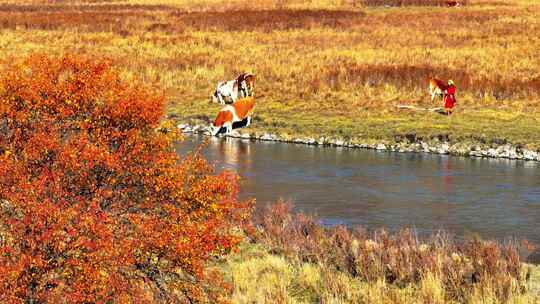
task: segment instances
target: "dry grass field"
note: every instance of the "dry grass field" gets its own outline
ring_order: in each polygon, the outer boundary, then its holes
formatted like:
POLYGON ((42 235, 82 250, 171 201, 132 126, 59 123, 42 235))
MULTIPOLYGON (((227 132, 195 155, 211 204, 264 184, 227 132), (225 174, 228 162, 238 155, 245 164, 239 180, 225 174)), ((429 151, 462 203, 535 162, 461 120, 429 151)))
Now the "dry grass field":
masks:
POLYGON ((242 71, 256 72, 256 114, 250 132, 272 132, 283 135, 334 136, 353 141, 392 140, 395 135, 411 133, 426 137, 447 133, 451 140, 507 141, 540 149, 540 17, 540 2, 533 0, 470 0, 464 7, 454 8, 439 6, 438 0, 376 0, 308 1, 266 0, 244 1, 206 0, 160 0, 96 1, 4 1, 0 6, 0 53, 3 60, 35 52, 55 54, 74 52, 107 57, 116 62, 126 77, 136 77, 148 82, 158 82, 167 92, 170 102, 169 113, 179 121, 212 120, 220 106, 208 102, 218 81, 232 78, 242 71), (427 81, 431 75, 456 81, 458 102, 455 115, 448 117, 436 113, 398 109, 399 104, 433 107, 442 105, 441 100, 431 104, 427 91, 427 81), (388 4, 402 3, 402 7, 384 7, 388 4))
MULTIPOLYGON (((483 285, 463 287, 462 291, 466 293, 466 297, 459 300, 452 299, 453 294, 445 285, 449 279, 434 273, 426 272, 420 283, 401 285, 387 282, 383 276, 376 277, 373 281, 367 282, 346 272, 320 264, 306 262, 271 252, 265 245, 244 243, 239 252, 227 260, 225 265, 221 266, 234 286, 231 302, 240 304, 249 303, 307 303, 361 303, 384 304, 489 304, 507 303, 514 304, 540 304, 540 266, 524 265, 522 271, 531 273, 531 277, 525 284, 528 289, 524 294, 512 289, 506 290, 508 294, 501 296, 501 289, 495 286, 483 285)), ((440 264, 448 263, 448 257, 435 256, 434 260, 440 264)), ((510 280, 505 282, 511 285, 516 283, 510 280)))
MULTIPOLYGON (((111 58, 125 78, 160 84, 169 99, 168 115, 178 121, 211 121, 221 106, 209 102, 218 81, 229 79, 244 71, 256 73, 255 95, 257 103, 251 132, 271 132, 285 136, 338 137, 352 141, 391 141, 397 135, 414 133, 423 138, 444 134, 454 141, 507 141, 540 150, 540 0, 468 0, 462 8, 448 8, 439 0, 266 0, 240 1, 216 0, 138 0, 122 1, 92 0, 52 0, 0 1, 0 65, 32 53, 61 54, 72 53, 111 58), (428 79, 434 76, 456 81, 458 103, 454 115, 448 117, 432 112, 398 109, 396 105, 441 106, 441 101, 431 102, 427 92, 428 79)), ((335 252, 321 253, 298 226, 283 224, 274 230, 267 224, 267 233, 228 259, 224 267, 233 285, 232 302, 237 303, 471 303, 539 303, 540 268, 524 266, 504 248, 488 242, 478 245, 482 251, 466 250, 453 243, 438 244, 435 239, 425 247, 410 235, 387 236, 370 243, 374 236, 313 228, 327 249, 337 248, 335 252), (365 267, 389 264, 388 260, 399 262, 394 272, 404 279, 389 281, 383 268, 356 273, 365 267), (484 270, 484 281, 476 286, 471 276, 475 268, 484 270), (310 256, 294 255, 294 249, 301 245, 310 256), (430 265, 429 271, 416 274, 414 267, 430 265), (280 236, 295 236, 288 243, 278 244, 280 236), (354 270, 347 262, 351 256, 356 262, 354 270), (425 248, 432 248, 436 254, 428 255, 425 248), (252 283, 265 280, 263 286, 252 283), (381 263, 370 263, 372 257, 381 263)))

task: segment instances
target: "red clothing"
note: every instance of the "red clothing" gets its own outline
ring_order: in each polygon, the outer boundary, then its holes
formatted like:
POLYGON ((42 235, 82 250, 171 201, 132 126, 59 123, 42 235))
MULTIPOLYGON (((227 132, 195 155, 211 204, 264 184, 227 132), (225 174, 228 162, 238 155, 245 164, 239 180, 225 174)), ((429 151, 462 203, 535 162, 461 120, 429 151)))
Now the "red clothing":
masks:
POLYGON ((447 108, 452 109, 454 106, 456 102, 455 96, 454 95, 456 90, 454 85, 451 86, 447 88, 445 95, 445 103, 444 107, 447 108))

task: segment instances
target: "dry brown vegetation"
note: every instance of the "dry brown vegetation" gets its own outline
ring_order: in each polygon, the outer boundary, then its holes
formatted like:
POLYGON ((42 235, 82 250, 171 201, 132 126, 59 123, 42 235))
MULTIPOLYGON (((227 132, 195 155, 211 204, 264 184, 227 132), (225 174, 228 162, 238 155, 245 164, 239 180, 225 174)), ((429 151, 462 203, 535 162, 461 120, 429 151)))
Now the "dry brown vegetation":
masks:
POLYGON ((240 303, 428 303, 535 303, 534 290, 538 284, 536 280, 537 268, 521 265, 519 253, 524 246, 518 243, 501 244, 496 242, 477 239, 458 240, 442 232, 428 237, 420 237, 407 228, 397 232, 390 232, 383 230, 369 231, 359 228, 351 229, 340 226, 323 228, 313 217, 302 214, 292 214, 290 204, 278 203, 263 210, 255 220, 257 231, 251 234, 252 245, 248 245, 236 256, 231 257, 228 264, 234 286, 233 302, 240 303))
MULTIPOLYGON (((361 0, 361 4, 368 6, 395 6, 399 7, 406 6, 451 6, 453 1, 443 0, 361 0)), ((467 5, 468 1, 457 1, 462 5, 467 5)))
POLYGON ((272 1, 268 0, 227 2, 215 0, 177 1, 136 0, 125 2, 65 2, 50 4, 43 1, 29 1, 25 4, 6 3, 0 6, 0 24, 3 32, 0 48, 4 58, 37 51, 50 53, 79 52, 111 58, 123 68, 123 75, 149 82, 159 81, 167 90, 171 101, 170 114, 180 120, 211 120, 220 106, 207 103, 217 81, 231 78, 244 70, 257 73, 257 112, 250 132, 272 131, 287 136, 309 136, 320 135, 340 137, 350 141, 392 140, 398 134, 414 133, 421 137, 444 135, 453 140, 499 139, 536 148, 540 146, 539 112, 540 106, 540 61, 537 52, 540 47, 539 3, 529 0, 494 1, 488 0, 469 1, 465 7, 451 8, 426 5, 439 2, 400 1, 402 5, 415 4, 399 8, 387 8, 361 1, 272 1), (397 103, 432 107, 427 94, 427 79, 432 76, 455 80, 458 90, 457 114, 450 118, 431 113, 398 110, 397 103))
POLYGON ((464 7, 454 8, 431 6, 413 0, 400 3, 417 5, 395 8, 387 8, 360 1, 248 1, 195 0, 191 1, 134 0, 121 2, 99 1, 65 1, 49 3, 45 1, 3 2, 0 6, 0 52, 5 60, 35 51, 50 53, 80 52, 110 58, 122 67, 124 76, 138 78, 146 82, 158 81, 167 89, 171 105, 169 114, 179 120, 211 120, 220 106, 207 103, 217 82, 247 70, 257 74, 257 113, 249 132, 271 131, 287 137, 324 135, 359 142, 389 140, 400 134, 415 134, 419 137, 447 136, 452 140, 488 141, 498 139, 535 148, 540 147, 540 59, 537 51, 540 47, 540 3, 530 0, 495 1, 491 0, 468 1, 464 7), (427 93, 427 79, 433 76, 456 81, 457 89, 457 113, 451 119, 437 114, 396 109, 397 104, 409 104, 430 107, 442 105, 430 103, 427 93))
MULTIPOLYGON (((36 52, 53 54, 80 53, 109 58, 118 65, 123 78, 137 78, 147 83, 159 82, 167 91, 170 102, 169 114, 179 120, 206 120, 214 116, 220 106, 207 103, 217 81, 231 78, 243 71, 256 72, 256 116, 249 132, 267 131, 294 136, 337 136, 351 141, 392 140, 396 134, 414 133, 418 136, 441 136, 455 140, 468 139, 518 143, 540 148, 540 18, 540 2, 533 0, 471 0, 462 8, 446 8, 437 1, 335 1, 265 0, 243 1, 207 0, 58 1, 31 0, 27 1, 4 1, 0 5, 0 65, 26 54, 36 52), (457 112, 451 117, 422 112, 409 112, 396 109, 397 104, 432 106, 427 95, 427 79, 432 76, 455 79, 458 90, 457 112), (390 2, 404 7, 384 8, 390 2)), ((309 217, 273 214, 268 220, 277 222, 259 222, 264 230, 254 238, 268 249, 259 259, 240 261, 232 271, 235 285, 234 302, 247 303, 262 299, 294 302, 443 303, 448 302, 495 303, 499 302, 530 303, 530 298, 520 296, 528 274, 521 273, 515 247, 474 240, 463 243, 437 236, 419 241, 409 230, 399 233, 352 231, 340 228, 326 230, 316 225, 309 217), (260 298, 246 297, 238 278, 243 276, 246 286, 261 278, 254 275, 271 276, 272 292, 265 286, 254 286, 267 293, 260 298), (281 286, 282 274, 294 274, 299 281, 292 280, 281 286), (331 271, 326 271, 324 265, 330 265, 331 271)))

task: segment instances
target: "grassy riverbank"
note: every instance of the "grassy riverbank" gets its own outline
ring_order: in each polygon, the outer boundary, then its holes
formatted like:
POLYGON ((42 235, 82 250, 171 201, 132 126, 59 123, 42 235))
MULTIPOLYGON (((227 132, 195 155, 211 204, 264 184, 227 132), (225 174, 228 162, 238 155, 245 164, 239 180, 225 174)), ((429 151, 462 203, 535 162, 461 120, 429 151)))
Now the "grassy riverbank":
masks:
POLYGON ((394 234, 383 231, 367 232, 363 230, 350 231, 342 228, 322 228, 310 217, 290 214, 288 205, 278 204, 264 211, 264 216, 256 220, 259 230, 241 246, 238 252, 219 265, 233 286, 232 303, 427 303, 432 304, 445 303, 540 303, 540 266, 520 264, 517 252, 523 252, 523 245, 501 245, 493 242, 480 240, 455 241, 452 237, 440 234, 426 239, 419 239, 408 229, 394 234))
MULTIPOLYGON (((231 299, 232 303, 378 303, 383 304, 392 303, 401 304, 424 303, 428 304, 457 303, 456 301, 445 301, 444 297, 449 295, 442 288, 441 278, 429 276, 420 284, 401 287, 386 283, 382 278, 374 283, 369 283, 359 280, 344 272, 333 270, 328 270, 326 266, 310 263, 305 263, 289 259, 279 254, 273 254, 269 249, 259 245, 244 243, 237 254, 233 255, 220 267, 234 287, 231 299)), ((531 279, 527 284, 530 289, 524 294, 514 294, 508 298, 507 303, 520 304, 529 304, 540 303, 540 266, 524 265, 531 268, 531 279)), ((477 290, 472 293, 465 303, 475 304, 494 303, 500 303, 495 298, 492 291, 481 292, 477 290)))
POLYGON ((429 7, 386 8, 382 6, 363 6, 363 1, 272 1, 228 2, 216 0, 174 1, 158 0, 115 1, 83 1, 51 5, 38 1, 26 1, 27 5, 5 4, 0 6, 0 52, 5 60, 35 51, 50 53, 77 52, 109 57, 120 65, 124 76, 140 78, 148 83, 159 82, 165 89, 170 102, 168 113, 180 121, 212 120, 220 105, 209 104, 210 95, 219 80, 228 79, 242 71, 252 71, 258 75, 256 114, 250 132, 268 132, 285 135, 318 137, 322 135, 361 142, 392 140, 395 135, 414 133, 423 138, 447 133, 451 140, 504 140, 534 149, 540 148, 540 59, 536 51, 540 48, 540 2, 532 0, 471 0, 467 6, 459 8, 429 7), (436 113, 398 109, 395 105, 402 104, 430 107, 440 106, 442 102, 431 103, 427 95, 427 79, 431 76, 454 79, 458 88, 458 103, 455 115, 448 117, 436 113))

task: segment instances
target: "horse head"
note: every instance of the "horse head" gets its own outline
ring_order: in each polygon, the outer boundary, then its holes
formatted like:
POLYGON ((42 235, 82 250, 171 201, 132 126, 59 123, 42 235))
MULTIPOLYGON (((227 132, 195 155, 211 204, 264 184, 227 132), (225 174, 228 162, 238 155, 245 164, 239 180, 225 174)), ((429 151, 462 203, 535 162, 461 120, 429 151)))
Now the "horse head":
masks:
POLYGON ((253 96, 254 84, 255 79, 255 75, 250 73, 243 73, 242 76, 242 81, 240 87, 244 92, 246 97, 249 96, 253 96))
POLYGON ((246 73, 241 73, 236 79, 236 80, 239 90, 243 93, 243 97, 252 96, 253 92, 254 74, 246 73))

